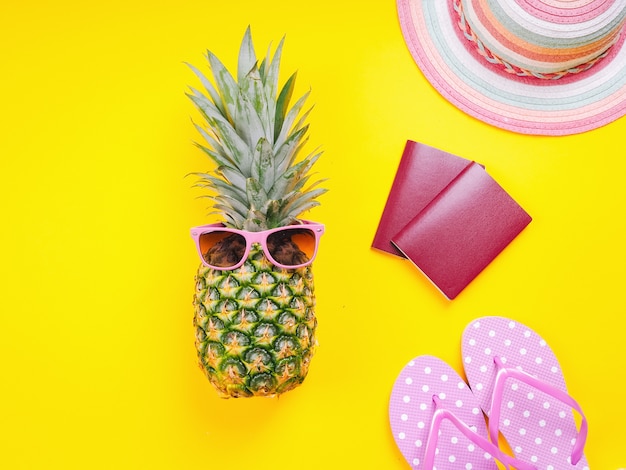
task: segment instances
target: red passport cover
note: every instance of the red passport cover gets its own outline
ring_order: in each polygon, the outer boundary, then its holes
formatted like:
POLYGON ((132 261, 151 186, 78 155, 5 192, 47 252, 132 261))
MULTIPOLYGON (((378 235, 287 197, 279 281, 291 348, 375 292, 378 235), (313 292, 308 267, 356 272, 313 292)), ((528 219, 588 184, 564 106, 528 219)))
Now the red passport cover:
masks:
POLYGON ((427 206, 392 237, 392 243, 430 279, 448 299, 454 299, 523 229, 533 220, 486 171, 482 166, 471 161, 427 206))
POLYGON ((406 144, 397 171, 372 244, 374 248, 399 256, 403 256, 391 242, 392 237, 396 235, 404 226, 420 212, 455 178, 472 162, 468 160, 429 146, 409 140, 406 144))

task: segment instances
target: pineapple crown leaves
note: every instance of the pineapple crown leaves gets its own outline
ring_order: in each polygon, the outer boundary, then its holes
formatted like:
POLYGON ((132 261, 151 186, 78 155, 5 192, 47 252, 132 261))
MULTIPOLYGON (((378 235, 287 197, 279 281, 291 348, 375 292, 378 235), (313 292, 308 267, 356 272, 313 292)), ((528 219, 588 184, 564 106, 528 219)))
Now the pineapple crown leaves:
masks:
POLYGON ((312 108, 303 110, 310 91, 306 92, 290 107, 296 80, 296 72, 290 76, 279 91, 278 78, 284 42, 283 37, 272 56, 269 47, 265 58, 259 63, 252 42, 250 27, 247 27, 239 52, 236 80, 217 57, 209 50, 206 56, 212 76, 212 81, 191 64, 187 64, 201 82, 204 92, 191 87, 188 96, 200 112, 207 126, 193 124, 205 142, 196 144, 216 166, 214 173, 194 173, 199 179, 196 186, 209 191, 213 209, 224 217, 226 225, 246 230, 255 231, 297 223, 297 215, 320 204, 316 199, 327 190, 315 187, 323 181, 318 181, 305 188, 310 178, 309 170, 322 154, 317 150, 304 157, 299 157, 308 141, 306 120, 312 108))

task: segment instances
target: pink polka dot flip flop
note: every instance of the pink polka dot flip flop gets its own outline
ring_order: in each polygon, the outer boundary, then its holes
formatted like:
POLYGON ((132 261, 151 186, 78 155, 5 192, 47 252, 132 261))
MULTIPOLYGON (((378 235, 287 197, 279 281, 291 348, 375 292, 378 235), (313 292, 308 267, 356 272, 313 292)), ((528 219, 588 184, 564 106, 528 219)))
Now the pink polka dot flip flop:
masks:
POLYGON ((487 439, 487 427, 480 405, 465 382, 449 365, 437 358, 430 356, 419 356, 411 361, 405 366, 396 380, 391 395, 389 409, 390 423, 394 438, 402 454, 412 468, 422 470, 497 470, 495 458, 504 463, 506 467, 513 466, 520 470, 529 470, 537 467, 516 461, 503 453, 487 439))
POLYGON ((518 459, 534 464, 541 470, 589 470, 583 450, 587 434, 587 422, 578 403, 569 396, 559 364, 553 352, 544 340, 528 327, 512 320, 500 317, 484 317, 471 322, 463 332, 462 347, 463 361, 466 375, 471 388, 482 409, 489 418, 489 434, 492 440, 497 439, 498 431, 502 433, 518 459), (577 429, 572 409, 581 415, 580 431, 577 429))

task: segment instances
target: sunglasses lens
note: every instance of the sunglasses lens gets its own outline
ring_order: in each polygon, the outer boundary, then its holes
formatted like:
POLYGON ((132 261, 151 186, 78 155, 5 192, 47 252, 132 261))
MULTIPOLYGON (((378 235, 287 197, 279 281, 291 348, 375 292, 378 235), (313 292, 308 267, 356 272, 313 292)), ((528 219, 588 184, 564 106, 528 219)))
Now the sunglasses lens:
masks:
POLYGON ((226 231, 219 230, 201 234, 199 238, 200 249, 203 257, 207 263, 211 266, 222 268, 228 268, 237 265, 243 258, 245 252, 246 244, 245 238, 241 235, 226 231))
POLYGON ((285 266, 297 266, 307 263, 312 260, 315 252, 316 244, 316 237, 312 230, 304 228, 288 229, 272 233, 267 238, 267 247, 269 252, 275 261, 285 266))

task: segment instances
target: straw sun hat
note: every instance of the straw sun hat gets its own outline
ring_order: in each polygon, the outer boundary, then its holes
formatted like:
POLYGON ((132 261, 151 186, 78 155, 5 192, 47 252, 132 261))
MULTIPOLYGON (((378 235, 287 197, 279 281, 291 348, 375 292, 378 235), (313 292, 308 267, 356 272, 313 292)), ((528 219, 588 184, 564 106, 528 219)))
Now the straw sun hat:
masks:
POLYGON ((626 56, 625 37, 626 0, 397 0, 399 19, 404 38, 415 61, 429 82, 450 102, 470 115, 495 126, 524 134, 547 135, 563 135, 580 133, 600 127, 626 114, 626 56))

